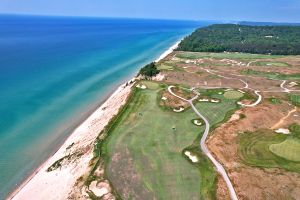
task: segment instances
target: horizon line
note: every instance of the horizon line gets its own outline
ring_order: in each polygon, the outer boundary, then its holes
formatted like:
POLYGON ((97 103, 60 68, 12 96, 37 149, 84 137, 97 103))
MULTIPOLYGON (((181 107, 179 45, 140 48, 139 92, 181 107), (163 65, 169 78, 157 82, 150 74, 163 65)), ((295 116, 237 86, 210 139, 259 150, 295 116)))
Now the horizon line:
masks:
POLYGON ((157 18, 137 17, 129 17, 123 16, 125 17, 111 16, 98 16, 78 15, 63 15, 57 14, 59 15, 53 14, 39 14, 19 13, 0 13, 0 17, 1 15, 22 16, 41 17, 47 17, 52 18, 50 17, 56 18, 54 17, 60 18, 58 17, 65 18, 81 18, 100 19, 127 19, 146 20, 157 20, 176 21, 184 21, 203 22, 209 22, 228 23, 234 23, 244 22, 257 23, 266 23, 285 24, 299 24, 300 26, 300 22, 296 22, 276 21, 263 21, 243 20, 226 20, 206 19, 186 19, 166 18, 157 18))

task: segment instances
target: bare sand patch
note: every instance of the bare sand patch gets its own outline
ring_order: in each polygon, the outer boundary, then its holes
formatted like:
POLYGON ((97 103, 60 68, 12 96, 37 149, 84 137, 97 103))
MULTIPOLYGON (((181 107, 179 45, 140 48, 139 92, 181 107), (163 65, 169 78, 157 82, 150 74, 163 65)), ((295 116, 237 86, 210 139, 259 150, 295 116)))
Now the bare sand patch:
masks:
POLYGON ((185 151, 184 155, 185 154, 193 163, 195 163, 199 161, 197 156, 193 155, 190 151, 185 151))
POLYGON ((280 128, 274 131, 277 133, 286 134, 290 134, 290 130, 288 129, 282 128, 280 128))

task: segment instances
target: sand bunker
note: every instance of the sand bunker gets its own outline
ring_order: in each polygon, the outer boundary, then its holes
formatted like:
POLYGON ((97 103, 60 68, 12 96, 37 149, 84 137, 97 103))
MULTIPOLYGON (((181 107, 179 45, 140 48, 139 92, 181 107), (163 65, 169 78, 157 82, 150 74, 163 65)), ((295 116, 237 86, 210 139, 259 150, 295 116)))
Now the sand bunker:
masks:
POLYGON ((290 82, 289 85, 291 87, 292 87, 299 85, 295 82, 290 82))
POLYGON ((93 183, 92 181, 89 187, 90 191, 92 191, 97 197, 101 197, 109 193, 110 192, 110 188, 109 184, 104 182, 103 183, 99 183, 98 185, 97 181, 93 181, 93 183))
POLYGON ((289 129, 280 128, 274 131, 277 133, 288 134, 290 134, 290 133, 289 129))
POLYGON ((209 102, 209 99, 199 99, 199 102, 209 102))
POLYGON ((136 87, 142 89, 146 89, 148 88, 144 85, 137 84, 136 87))
POLYGON ((201 126, 202 124, 203 123, 199 120, 193 120, 193 123, 198 126, 201 126))
POLYGON ((160 98, 164 101, 165 101, 169 98, 165 97, 160 98))
POLYGON ((185 109, 182 107, 178 108, 180 109, 176 109, 176 108, 172 110, 175 112, 180 113, 178 112, 183 112, 185 109))
POLYGON ((209 101, 212 103, 219 103, 221 101, 219 100, 213 99, 209 101))
POLYGON ((189 157, 190 160, 194 163, 198 162, 198 160, 197 156, 193 155, 192 154, 190 151, 186 151, 185 154, 188 158, 189 157))

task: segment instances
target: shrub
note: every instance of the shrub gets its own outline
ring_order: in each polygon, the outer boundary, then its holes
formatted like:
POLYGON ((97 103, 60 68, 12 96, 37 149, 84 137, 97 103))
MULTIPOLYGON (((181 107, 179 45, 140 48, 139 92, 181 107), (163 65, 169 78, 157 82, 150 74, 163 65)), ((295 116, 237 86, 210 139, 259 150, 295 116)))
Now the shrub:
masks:
POLYGON ((159 72, 159 71, 156 66, 154 62, 153 62, 149 64, 148 64, 141 69, 139 73, 140 74, 144 76, 151 77, 156 76, 159 72))

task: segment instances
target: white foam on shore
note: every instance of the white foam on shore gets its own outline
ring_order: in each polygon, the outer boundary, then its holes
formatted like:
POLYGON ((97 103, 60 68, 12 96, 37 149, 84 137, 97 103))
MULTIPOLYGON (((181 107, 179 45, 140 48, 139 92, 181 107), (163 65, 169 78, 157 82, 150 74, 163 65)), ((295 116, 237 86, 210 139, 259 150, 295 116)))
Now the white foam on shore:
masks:
POLYGON ((179 45, 182 40, 181 40, 177 42, 162 54, 161 54, 159 58, 155 60, 155 62, 159 62, 160 61, 166 57, 174 51, 179 45))

